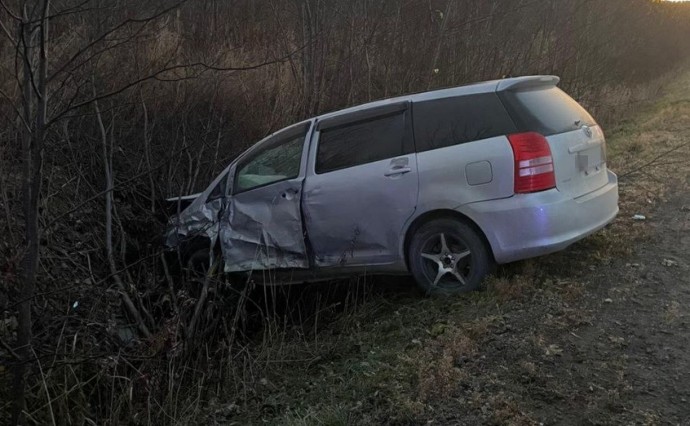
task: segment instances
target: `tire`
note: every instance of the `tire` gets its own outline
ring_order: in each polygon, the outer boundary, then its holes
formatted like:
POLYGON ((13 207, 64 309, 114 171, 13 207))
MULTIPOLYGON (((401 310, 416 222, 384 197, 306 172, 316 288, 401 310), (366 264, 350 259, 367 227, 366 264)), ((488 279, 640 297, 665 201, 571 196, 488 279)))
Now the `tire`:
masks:
POLYGON ((187 258, 185 270, 188 278, 203 279, 206 275, 210 262, 209 248, 203 248, 195 251, 187 258))
POLYGON ((197 249, 197 250, 189 255, 184 269, 185 275, 185 279, 184 281, 187 289, 192 296, 197 297, 200 295, 204 284, 210 263, 210 256, 208 248, 197 249))
POLYGON ((438 296, 451 295, 470 292, 479 289, 485 277, 491 272, 494 262, 487 245, 482 238, 472 227, 462 222, 452 219, 438 219, 422 225, 413 235, 408 251, 408 263, 412 274, 420 289, 427 295, 438 296))

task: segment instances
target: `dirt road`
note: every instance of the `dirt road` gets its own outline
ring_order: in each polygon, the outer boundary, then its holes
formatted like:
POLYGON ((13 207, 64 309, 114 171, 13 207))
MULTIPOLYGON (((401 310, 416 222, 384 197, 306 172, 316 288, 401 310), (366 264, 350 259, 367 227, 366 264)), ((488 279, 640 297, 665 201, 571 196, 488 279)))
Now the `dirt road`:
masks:
MULTIPOLYGON (((489 355, 505 354, 502 360, 491 362, 484 371, 508 369, 507 379, 493 391, 512 401, 517 412, 507 411, 493 421, 510 423, 579 424, 690 424, 690 295, 690 194, 686 189, 671 191, 671 199, 659 204, 643 225, 653 230, 634 249, 633 256, 615 260, 603 267, 595 266, 585 277, 584 291, 570 307, 548 309, 536 308, 531 314, 516 312, 517 322, 511 321, 510 329, 519 331, 491 336, 481 350, 489 355), (543 353, 533 353, 534 336, 543 353)), ((439 418, 440 423, 469 422, 465 412, 456 417, 439 418)), ((476 420, 484 423, 488 418, 480 416, 476 420)))
MULTIPOLYGON (((633 256, 616 258, 608 266, 593 269, 578 308, 590 312, 589 324, 554 339, 565 351, 546 370, 556 379, 556 388, 560 387, 563 399, 554 404, 542 406, 536 398, 533 403, 535 417, 549 423, 630 423, 690 424, 690 174, 690 147, 682 145, 690 141, 687 83, 672 87, 668 104, 660 108, 639 131, 638 138, 658 124, 653 133, 674 132, 673 142, 659 145, 659 155, 676 147, 684 147, 662 157, 644 171, 647 180, 662 186, 655 195, 659 197, 654 207, 646 208, 648 220, 631 224, 631 209, 623 209, 618 225, 646 228, 644 236, 634 241, 633 256)), ((646 184, 639 174, 624 178, 621 194, 625 203, 631 202, 626 198, 642 195, 631 190, 631 186, 646 184)))
POLYGON ((563 357, 552 367, 554 375, 566 376, 574 385, 570 390, 571 394, 588 394, 594 397, 567 399, 562 403, 562 412, 554 412, 554 408, 535 410, 546 418, 575 422, 588 420, 592 423, 639 423, 690 424, 690 319, 688 312, 690 301, 690 193, 685 189, 672 191, 671 198, 658 206, 648 224, 653 230, 643 243, 636 245, 634 257, 615 261, 609 267, 594 272, 589 292, 582 302, 592 312, 591 325, 562 336, 559 341, 572 355, 563 357))

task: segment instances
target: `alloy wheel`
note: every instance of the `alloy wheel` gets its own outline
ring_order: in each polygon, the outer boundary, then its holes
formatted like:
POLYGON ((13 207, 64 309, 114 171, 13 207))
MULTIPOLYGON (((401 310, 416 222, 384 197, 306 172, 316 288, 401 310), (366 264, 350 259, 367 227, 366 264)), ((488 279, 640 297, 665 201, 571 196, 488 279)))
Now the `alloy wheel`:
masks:
POLYGON ((433 287, 448 288, 458 288, 466 285, 471 275, 471 261, 472 253, 464 242, 456 238, 448 236, 444 233, 440 233, 434 235, 427 239, 423 245, 420 255, 423 259, 423 270, 425 275, 433 287))

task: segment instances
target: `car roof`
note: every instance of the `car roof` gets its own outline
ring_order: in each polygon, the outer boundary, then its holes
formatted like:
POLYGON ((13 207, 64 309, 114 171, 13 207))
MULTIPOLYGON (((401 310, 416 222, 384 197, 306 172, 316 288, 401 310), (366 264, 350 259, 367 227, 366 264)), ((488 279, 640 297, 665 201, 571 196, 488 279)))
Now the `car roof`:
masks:
POLYGON ((430 91, 380 100, 331 112, 315 117, 319 121, 340 116, 403 102, 420 102, 455 97, 511 90, 524 87, 553 86, 557 85, 560 80, 559 77, 538 75, 536 76, 528 76, 487 81, 456 87, 430 91))
POLYGON ((279 134, 283 134, 306 124, 366 111, 371 109, 408 102, 419 102, 463 96, 529 88, 554 86, 558 84, 560 80, 558 76, 544 75, 533 75, 480 82, 467 85, 424 92, 380 100, 327 113, 298 122, 269 134, 239 156, 244 156, 255 149, 265 141, 279 134))

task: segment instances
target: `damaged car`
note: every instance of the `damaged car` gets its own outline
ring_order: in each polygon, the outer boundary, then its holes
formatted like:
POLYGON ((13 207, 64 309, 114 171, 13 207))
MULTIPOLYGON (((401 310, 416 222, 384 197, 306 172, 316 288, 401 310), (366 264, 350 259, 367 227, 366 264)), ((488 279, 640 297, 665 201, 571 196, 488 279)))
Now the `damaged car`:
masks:
POLYGON ((267 285, 317 281, 363 274, 411 274, 425 293, 444 295, 476 290, 494 266, 558 251, 606 226, 618 213, 618 177, 606 168, 606 141, 602 129, 586 110, 558 87, 558 76, 532 76, 506 79, 383 100, 315 117, 272 134, 242 154, 220 174, 202 194, 174 199, 179 211, 171 220, 165 241, 172 250, 185 244, 185 260, 207 261, 214 250, 221 254, 224 271, 231 274, 271 271, 267 285))

